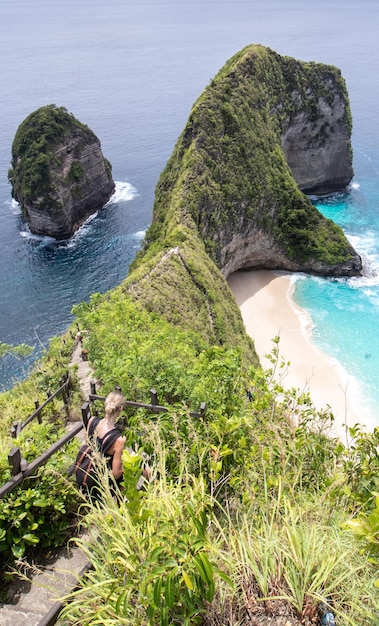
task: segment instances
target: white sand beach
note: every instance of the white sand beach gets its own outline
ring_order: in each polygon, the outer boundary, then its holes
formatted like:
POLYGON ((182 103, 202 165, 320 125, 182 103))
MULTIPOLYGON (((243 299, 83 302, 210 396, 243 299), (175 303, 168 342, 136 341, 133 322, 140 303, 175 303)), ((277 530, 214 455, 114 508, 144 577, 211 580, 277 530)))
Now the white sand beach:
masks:
POLYGON ((329 405, 335 418, 332 434, 338 436, 346 443, 346 427, 358 423, 371 430, 374 425, 369 423, 363 424, 354 405, 357 395, 356 383, 344 370, 336 360, 320 352, 312 342, 312 322, 306 312, 296 306, 292 298, 293 282, 289 273, 261 270, 259 271, 239 271, 228 277, 228 283, 240 308, 247 332, 254 340, 257 353, 264 368, 272 366, 265 356, 271 352, 274 345, 272 341, 275 336, 280 336, 279 351, 284 360, 290 362, 287 374, 281 382, 285 388, 294 388, 310 392, 313 403, 318 410, 325 410, 329 405))

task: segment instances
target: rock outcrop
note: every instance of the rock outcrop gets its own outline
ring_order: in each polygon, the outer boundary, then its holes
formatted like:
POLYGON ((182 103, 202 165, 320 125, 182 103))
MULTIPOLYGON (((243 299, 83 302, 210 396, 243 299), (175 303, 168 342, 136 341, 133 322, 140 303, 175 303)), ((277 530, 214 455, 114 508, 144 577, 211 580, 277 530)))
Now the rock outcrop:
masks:
POLYGON ((282 56, 263 46, 253 45, 244 49, 228 61, 195 103, 183 132, 157 186, 152 227, 147 232, 146 245, 166 237, 168 247, 180 242, 178 223, 191 229, 196 228, 207 252, 226 277, 238 269, 279 269, 304 272, 327 276, 344 276, 359 275, 362 267, 361 259, 346 238, 341 228, 321 215, 303 191, 322 194, 345 190, 352 177, 351 118, 346 86, 339 70, 329 65, 302 62, 282 56))
POLYGON ((103 207, 114 192, 114 182, 112 178, 111 165, 103 156, 99 139, 87 126, 81 123, 64 108, 50 105, 39 109, 27 117, 18 128, 12 147, 12 168, 9 172, 9 179, 12 185, 12 195, 19 203, 31 231, 35 234, 51 236, 56 239, 65 239, 70 237, 89 216, 103 207))
MULTIPOLYGON (((283 131, 281 139, 284 154, 299 188, 307 194, 324 195, 345 189, 353 177, 351 139, 351 119, 346 91, 339 74, 324 68, 317 83, 309 86, 302 94, 298 87, 291 88, 292 111, 288 118, 287 126, 283 131)), ((296 62, 292 61, 293 67, 292 71, 296 73, 296 62)))

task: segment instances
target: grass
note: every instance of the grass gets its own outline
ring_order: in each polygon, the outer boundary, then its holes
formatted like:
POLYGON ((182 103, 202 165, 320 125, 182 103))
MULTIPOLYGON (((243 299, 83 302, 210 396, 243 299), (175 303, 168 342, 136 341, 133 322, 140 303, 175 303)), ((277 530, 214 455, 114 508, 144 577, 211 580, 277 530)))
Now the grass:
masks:
POLYGON ((291 505, 287 502, 268 504, 258 524, 256 511, 245 511, 237 525, 221 531, 224 540, 225 550, 221 555, 225 563, 224 567, 241 593, 233 597, 226 587, 220 605, 229 607, 234 605, 234 615, 240 615, 250 608, 251 615, 271 614, 275 605, 286 605, 288 614, 296 624, 312 624, 317 618, 319 606, 323 603, 330 606, 340 626, 353 626, 376 623, 378 607, 373 603, 373 585, 372 572, 349 535, 343 532, 336 520, 327 523, 318 507, 310 512, 308 503, 304 502, 304 509, 299 505, 291 505))
POLYGON ((351 535, 342 531, 337 519, 330 520, 330 515, 308 500, 289 503, 280 488, 274 501, 268 496, 263 507, 260 497, 247 508, 240 506, 238 512, 231 500, 222 511, 211 497, 205 479, 195 478, 188 473, 184 454, 178 460, 180 471, 174 484, 167 476, 164 449, 160 447, 155 481, 144 493, 138 511, 131 512, 125 500, 118 506, 107 492, 102 503, 92 507, 82 521, 89 537, 78 541, 94 567, 81 582, 79 589, 69 596, 61 618, 72 626, 129 624, 134 626, 166 624, 238 625, 249 615, 251 619, 274 619, 278 615, 286 615, 291 624, 310 624, 316 621, 320 602, 331 606, 340 626, 355 626, 375 623, 371 573, 366 561, 353 542, 351 535), (200 565, 199 554, 204 554, 209 573, 209 579, 200 565), (170 592, 174 599, 170 605, 167 597, 170 592))

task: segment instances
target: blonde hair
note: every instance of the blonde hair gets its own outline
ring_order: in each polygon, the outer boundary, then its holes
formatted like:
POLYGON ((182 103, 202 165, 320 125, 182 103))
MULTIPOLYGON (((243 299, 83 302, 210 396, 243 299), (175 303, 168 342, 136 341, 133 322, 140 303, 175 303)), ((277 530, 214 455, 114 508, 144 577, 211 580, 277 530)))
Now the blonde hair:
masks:
POLYGON ((119 411, 123 407, 125 400, 123 394, 119 391, 111 391, 107 396, 105 400, 105 415, 111 418, 115 418, 119 411))

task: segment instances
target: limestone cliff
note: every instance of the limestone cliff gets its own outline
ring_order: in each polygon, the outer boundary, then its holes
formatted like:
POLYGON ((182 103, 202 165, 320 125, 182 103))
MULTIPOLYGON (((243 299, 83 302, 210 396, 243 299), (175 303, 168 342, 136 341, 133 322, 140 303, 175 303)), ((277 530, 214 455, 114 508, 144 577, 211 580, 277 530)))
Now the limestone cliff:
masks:
POLYGON ((59 239, 69 238, 89 216, 103 207, 112 195, 114 188, 110 164, 103 156, 99 140, 89 128, 80 122, 64 108, 50 105, 39 109, 27 117, 18 128, 12 147, 12 168, 9 172, 9 179, 12 185, 12 195, 19 203, 31 230, 35 234, 46 235, 59 239))
POLYGON ((208 253, 226 277, 235 270, 246 268, 280 269, 313 273, 320 275, 359 275, 362 266, 361 260, 338 226, 321 215, 302 191, 324 193, 345 189, 352 177, 351 118, 345 82, 337 68, 322 64, 301 62, 280 55, 263 46, 253 45, 244 49, 228 61, 195 103, 183 132, 157 186, 153 222, 147 234, 146 246, 165 236, 169 246, 178 244, 171 226, 174 222, 196 228, 208 253))
POLYGON ((353 177, 351 138, 351 118, 346 87, 337 69, 311 63, 301 65, 293 59, 284 59, 283 75, 287 82, 287 102, 290 102, 289 112, 283 124, 281 139, 284 154, 299 188, 306 193, 320 195, 324 195, 345 189, 353 177))

